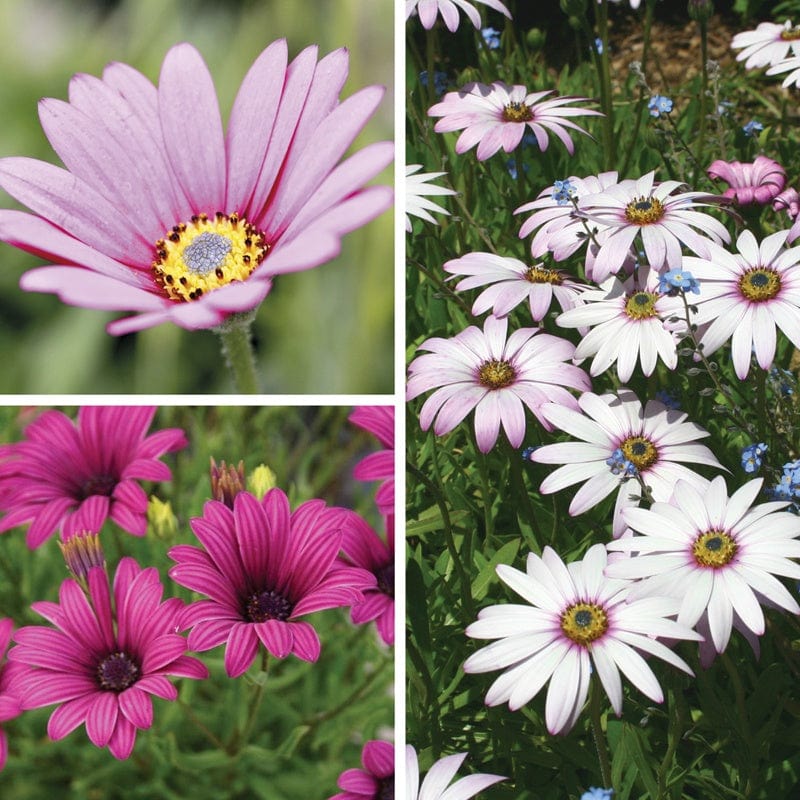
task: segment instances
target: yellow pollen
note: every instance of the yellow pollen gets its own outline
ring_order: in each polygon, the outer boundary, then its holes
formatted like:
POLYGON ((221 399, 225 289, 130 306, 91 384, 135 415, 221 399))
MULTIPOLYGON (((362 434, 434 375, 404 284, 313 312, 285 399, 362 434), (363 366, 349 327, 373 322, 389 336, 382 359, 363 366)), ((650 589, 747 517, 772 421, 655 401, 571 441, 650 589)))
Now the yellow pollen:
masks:
POLYGON ((547 283, 559 285, 563 283, 563 276, 560 271, 543 267, 540 265, 534 265, 528 269, 524 276, 526 280, 532 283, 547 283))
POLYGON ((642 436, 633 436, 627 438, 618 445, 627 460, 634 464, 640 472, 652 466, 658 459, 658 451, 654 444, 648 439, 642 436))
POLYGON ((624 308, 625 312, 628 317, 635 320, 656 317, 658 313, 655 307, 655 303, 660 298, 657 294, 645 291, 638 291, 633 294, 628 296, 624 308))
POLYGON ((605 610, 601 607, 594 604, 579 602, 567 608, 562 615, 560 621, 561 629, 568 638, 580 645, 587 646, 600 637, 608 630, 608 619, 605 610))
POLYGON ((483 363, 479 370, 478 376, 480 384, 485 387, 492 390, 504 388, 512 384, 516 377, 516 371, 507 361, 497 360, 490 360, 483 363))
POLYGON ((742 295, 747 299, 753 302, 761 302, 773 299, 781 290, 781 280, 779 274, 771 268, 759 267, 747 271, 740 278, 738 284, 742 295))
POLYGON ((664 214, 664 206, 657 198, 651 197, 640 197, 627 204, 625 211, 625 216, 629 222, 638 225, 645 225, 654 223, 660 220, 664 214))
POLYGON ((524 103, 516 102, 511 102, 503 109, 503 119, 507 122, 526 122, 533 119, 533 114, 531 108, 524 103))
POLYGON ((795 40, 800 39, 800 26, 795 26, 787 30, 783 30, 780 35, 780 38, 785 41, 791 41, 795 40))
POLYGON ((235 281, 246 280, 268 253, 269 248, 262 233, 244 219, 235 214, 228 215, 218 211, 212 218, 204 214, 192 217, 188 223, 179 223, 162 239, 156 241, 156 259, 151 263, 155 281, 170 299, 176 301, 194 301, 209 292, 235 281))
POLYGON ((693 554, 696 562, 701 566, 718 569, 728 564, 734 557, 738 549, 738 545, 730 535, 723 531, 712 530, 699 535, 693 545, 693 554))

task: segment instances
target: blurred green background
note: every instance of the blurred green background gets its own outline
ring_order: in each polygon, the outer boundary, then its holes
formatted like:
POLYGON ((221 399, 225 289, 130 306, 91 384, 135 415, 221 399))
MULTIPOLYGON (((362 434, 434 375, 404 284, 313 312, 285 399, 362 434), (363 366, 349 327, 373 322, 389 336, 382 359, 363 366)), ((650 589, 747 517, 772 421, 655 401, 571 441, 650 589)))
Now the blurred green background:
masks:
MULTIPOLYGON (((78 0, 0 0, 0 112, 0 156, 25 155, 60 164, 38 124, 37 101, 44 95, 66 100, 69 79, 77 71, 100 75, 105 64, 113 60, 128 62, 155 82, 166 50, 179 41, 189 41, 201 50, 214 78, 223 117, 226 121, 239 84, 253 60, 273 39, 287 37, 291 58, 309 44, 319 44, 321 56, 343 45, 350 49, 350 73, 342 98, 369 84, 387 86, 386 98, 353 147, 393 138, 393 0, 245 0, 211 3, 196 0, 135 0, 82 2, 78 0)), ((393 392, 393 216, 391 211, 344 238, 341 257, 316 269, 279 278, 258 313, 253 330, 262 389, 269 393, 389 393, 393 392)), ((212 331, 188 332, 168 323, 130 336, 112 337, 105 332, 106 323, 120 315, 66 306, 54 296, 23 292, 17 284, 24 271, 46 262, 0 243, 0 393, 206 393, 234 391, 212 331)), ((21 207, 0 190, 0 207, 21 207)), ((393 171, 389 167, 377 182, 390 185, 393 171)))

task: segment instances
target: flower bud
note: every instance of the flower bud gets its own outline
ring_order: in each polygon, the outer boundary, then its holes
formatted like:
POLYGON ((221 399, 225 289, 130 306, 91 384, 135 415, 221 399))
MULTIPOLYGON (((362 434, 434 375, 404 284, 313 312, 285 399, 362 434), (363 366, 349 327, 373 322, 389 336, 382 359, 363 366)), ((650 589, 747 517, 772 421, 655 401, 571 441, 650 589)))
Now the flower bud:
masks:
POLYGON ((277 485, 277 479, 275 473, 266 465, 260 464, 252 471, 248 477, 247 482, 248 489, 260 502, 266 494, 266 493, 277 485))
POLYGON ((58 543, 68 569, 73 576, 85 587, 88 574, 91 567, 98 566, 105 568, 106 564, 103 550, 99 540, 99 534, 85 531, 75 534, 65 541, 58 543))
POLYGON ((244 463, 241 459, 237 467, 227 466, 223 459, 218 467, 213 457, 210 457, 210 466, 211 493, 213 499, 222 502, 232 510, 234 497, 240 492, 245 490, 245 478, 244 463))
POLYGON ((147 514, 148 526, 155 536, 166 541, 172 540, 177 532, 177 519, 173 512, 169 501, 162 501, 155 496, 151 496, 148 503, 147 514))
POLYGON ((714 12, 714 7, 713 0, 689 0, 688 5, 688 14, 691 19, 700 22, 705 22, 711 17, 714 12))

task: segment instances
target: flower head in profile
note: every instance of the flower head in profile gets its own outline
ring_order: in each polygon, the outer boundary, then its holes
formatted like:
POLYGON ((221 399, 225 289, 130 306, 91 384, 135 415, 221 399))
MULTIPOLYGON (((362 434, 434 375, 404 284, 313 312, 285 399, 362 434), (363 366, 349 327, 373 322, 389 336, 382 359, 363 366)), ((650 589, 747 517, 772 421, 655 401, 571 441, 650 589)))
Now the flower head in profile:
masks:
POLYGON ((43 130, 66 169, 29 158, 13 157, 0 160, 0 186, 34 213, 0 210, 0 239, 51 261, 53 265, 30 270, 20 281, 25 290, 55 293, 68 304, 98 309, 139 312, 109 325, 110 334, 127 333, 170 321, 189 330, 218 326, 232 314, 254 310, 270 291, 274 276, 316 267, 339 254, 341 237, 382 213, 392 203, 389 187, 363 187, 392 161, 393 145, 387 142, 372 144, 339 163, 381 100, 383 88, 367 87, 340 103, 338 96, 348 74, 348 51, 339 49, 317 62, 317 47, 309 47, 288 64, 287 42, 279 40, 267 47, 251 66, 234 101, 227 132, 223 128, 212 78, 197 49, 183 42, 166 53, 157 88, 131 66, 112 62, 100 78, 80 74, 71 81, 69 103, 47 97, 39 103, 43 130))
POLYGON ((454 190, 432 183, 433 180, 446 174, 445 172, 437 172, 416 174, 423 166, 415 164, 406 166, 405 188, 406 192, 406 232, 412 232, 412 225, 410 216, 414 216, 437 225, 432 213, 450 214, 451 213, 434 201, 427 199, 431 196, 444 196, 457 194, 454 190))
POLYGON ((336 784, 343 791, 332 796, 327 800, 393 800, 395 793, 395 772, 394 747, 391 742, 380 740, 367 741, 362 750, 362 769, 352 768, 343 771, 336 784))
POLYGON ((784 189, 786 178, 785 170, 779 163, 765 156, 758 155, 753 163, 727 162, 718 159, 710 165, 707 171, 709 177, 723 179, 730 187, 724 191, 723 196, 733 199, 740 205, 756 204, 766 205, 772 202, 784 189))
POLYGON ((569 118, 578 116, 601 115, 598 111, 568 105, 574 102, 584 102, 588 98, 567 96, 545 99, 552 91, 529 93, 523 85, 511 86, 499 81, 489 84, 469 83, 457 92, 449 92, 443 99, 428 110, 428 115, 441 118, 436 124, 434 130, 439 133, 463 130, 455 145, 455 153, 462 154, 477 144, 477 160, 485 160, 501 149, 507 153, 519 146, 528 128, 533 132, 540 150, 545 151, 549 145, 548 130, 561 140, 570 154, 574 153, 574 145, 568 130, 589 134, 569 118))
POLYGON ((511 710, 518 710, 536 696, 549 680, 545 711, 546 727, 551 734, 567 733, 574 726, 587 699, 592 671, 597 675, 617 716, 622 714, 623 692, 620 671, 652 701, 663 702, 663 692, 651 667, 641 654, 654 656, 692 675, 690 667, 658 638, 700 640, 700 636, 688 627, 668 618, 676 613, 679 602, 669 597, 630 600, 631 581, 606 578, 603 573, 608 561, 604 545, 591 546, 582 560, 566 565, 552 548, 546 545, 541 557, 529 553, 525 572, 500 564, 496 569, 499 578, 527 603, 498 605, 483 609, 465 633, 472 638, 498 640, 470 656, 462 667, 467 674, 504 670, 489 689, 485 701, 491 707, 507 702, 511 710))
POLYGON ((637 535, 610 543, 609 549, 637 553, 634 557, 620 559, 606 569, 606 574, 615 578, 636 579, 640 581, 631 594, 638 598, 667 594, 680 600, 678 622, 698 629, 707 640, 700 645, 702 663, 707 667, 715 656, 726 649, 733 628, 740 630, 753 645, 766 628, 761 604, 777 607, 800 616, 800 604, 775 576, 800 580, 800 566, 793 559, 800 557, 800 518, 784 511, 788 503, 779 501, 753 505, 763 486, 762 478, 751 480, 728 497, 725 479, 718 475, 703 491, 679 480, 669 503, 657 502, 649 509, 626 509, 623 513, 625 522, 637 535))
POLYGON ((357 480, 369 481, 378 480, 383 481, 377 491, 375 498, 380 514, 391 517, 394 513, 394 429, 394 408, 390 406, 357 406, 348 418, 350 422, 374 435, 384 448, 363 458, 354 468, 353 475, 357 480))
POLYGON ((590 384, 587 375, 576 366, 565 362, 574 355, 574 345, 566 340, 542 332, 537 328, 521 328, 507 337, 507 319, 488 316, 483 331, 472 325, 451 339, 431 338, 422 343, 418 349, 428 351, 410 363, 407 389, 408 401, 431 389, 436 390, 423 404, 420 414, 420 425, 425 431, 433 424, 434 434, 441 435, 450 432, 474 409, 475 415, 474 425, 479 450, 486 453, 496 444, 501 424, 512 446, 518 448, 525 438, 525 407, 547 426, 540 412, 541 404, 552 401, 566 408, 574 408, 577 402, 568 389, 587 390, 590 384))
POLYGON ((773 210, 777 212, 785 211, 791 220, 795 220, 800 214, 800 195, 792 186, 780 192, 774 199, 772 205, 773 210))
POLYGON ((9 660, 27 667, 15 683, 24 710, 60 703, 51 716, 47 728, 50 739, 62 739, 84 722, 88 738, 98 747, 108 747, 114 758, 127 759, 133 750, 137 730, 149 728, 154 720, 151 695, 175 701, 178 692, 168 677, 207 678, 209 672, 199 660, 186 655, 187 640, 176 633, 184 603, 176 597, 162 602, 163 587, 155 568, 142 568, 129 556, 120 561, 114 577, 112 593, 105 568, 96 565, 88 571, 86 595, 76 581, 69 577, 60 586, 59 603, 36 602, 32 608, 54 626, 24 626, 16 632, 9 660))
POLYGON ((417 754, 413 746, 406 745, 406 762, 407 800, 468 800, 495 783, 506 780, 505 776, 483 773, 477 773, 466 776, 450 784, 467 756, 465 752, 444 757, 432 764, 420 786, 420 772, 417 754))
POLYGON ((319 657, 320 643, 312 624, 300 618, 318 610, 350 605, 363 600, 363 591, 376 585, 372 573, 336 561, 343 540, 342 525, 343 509, 327 507, 323 500, 306 501, 291 513, 287 496, 278 488, 269 491, 261 502, 247 492, 236 494, 232 510, 218 500, 205 503, 203 517, 191 519, 191 527, 204 549, 182 544, 171 548, 168 554, 176 563, 168 573, 175 582, 209 598, 192 603, 183 613, 182 627, 190 627, 189 648, 201 652, 225 643, 225 669, 230 678, 242 675, 254 661, 261 642, 272 656, 283 659, 291 653, 303 660, 313 662, 319 657))
POLYGON ((481 27, 481 20, 479 12, 473 3, 480 3, 503 14, 511 20, 511 15, 505 5, 499 0, 405 0, 406 21, 414 14, 418 14, 420 21, 425 29, 431 29, 435 24, 437 15, 441 15, 443 21, 450 32, 455 32, 460 24, 459 9, 465 14, 477 30, 481 27))
POLYGON ((0 446, 0 509, 7 513, 0 522, 0 532, 30 522, 25 539, 30 548, 37 548, 58 529, 64 540, 83 530, 98 532, 108 517, 132 535, 143 536, 146 532, 147 496, 138 481, 166 481, 171 479, 171 470, 158 459, 166 453, 186 447, 187 441, 181 429, 165 429, 146 435, 156 411, 155 407, 104 406, 80 408, 76 423, 60 411, 48 410, 25 429, 25 440, 0 446))
MULTIPOLYGON (((23 665, 8 661, 4 658, 13 633, 13 619, 3 617, 0 621, 0 723, 13 719, 22 713, 22 706, 14 682, 16 678, 25 669, 23 665)), ((8 754, 8 740, 5 732, 0 726, 0 772, 4 768, 8 754)))
POLYGON ((745 61, 745 69, 755 69, 776 64, 786 59, 790 53, 800 56, 800 27, 792 26, 791 20, 787 20, 784 24, 780 24, 769 22, 762 22, 753 30, 738 33, 732 38, 731 48, 741 51, 736 55, 736 61, 745 61))

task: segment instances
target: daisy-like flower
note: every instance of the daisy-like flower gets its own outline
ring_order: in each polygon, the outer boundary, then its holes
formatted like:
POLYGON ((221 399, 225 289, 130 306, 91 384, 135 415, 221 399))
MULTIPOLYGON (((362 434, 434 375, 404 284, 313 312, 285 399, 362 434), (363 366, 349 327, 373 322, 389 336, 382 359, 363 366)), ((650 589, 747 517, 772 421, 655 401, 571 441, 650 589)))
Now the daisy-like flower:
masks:
POLYGON ((462 778, 450 785, 458 770, 468 755, 465 752, 444 757, 435 762, 428 771, 420 787, 420 773, 417 753, 413 746, 406 745, 406 764, 407 800, 467 800, 495 783, 506 780, 505 776, 483 773, 477 773, 462 778))
POLYGON ((576 408, 576 399, 567 389, 587 390, 590 385, 588 376, 576 366, 566 363, 574 354, 574 345, 566 340, 544 333, 535 328, 521 328, 507 337, 507 319, 488 316, 483 331, 472 325, 451 339, 431 338, 422 343, 418 349, 429 351, 410 363, 406 398, 410 400, 431 389, 437 389, 425 402, 420 413, 420 425, 425 431, 433 424, 434 434, 441 435, 450 432, 474 409, 476 439, 481 452, 488 452, 496 443, 501 423, 512 446, 520 447, 525 435, 525 406, 529 409, 544 426, 550 427, 539 411, 542 404, 552 401, 566 408, 576 408))
POLYGON ((412 232, 412 225, 410 216, 414 216, 434 224, 438 224, 430 212, 450 215, 450 212, 438 204, 426 198, 430 196, 442 196, 458 194, 454 190, 431 183, 435 179, 446 174, 445 172, 437 172, 416 174, 423 166, 415 164, 406 166, 405 188, 406 192, 406 232, 412 232))
POLYGON ((31 270, 21 280, 22 289, 55 293, 66 303, 90 308, 140 312, 109 324, 109 333, 122 334, 170 321, 189 330, 219 326, 230 314, 254 310, 269 292, 275 275, 313 268, 338 255, 342 236, 381 214, 391 203, 390 188, 363 186, 392 161, 392 143, 375 143, 338 164, 381 100, 383 88, 367 87, 339 104, 338 95, 348 73, 348 52, 341 48, 317 62, 317 47, 306 48, 289 66, 286 41, 271 43, 248 71, 233 105, 228 131, 224 134, 212 78, 198 51, 186 42, 173 47, 164 58, 158 88, 132 67, 116 62, 107 67, 101 79, 81 74, 71 80, 69 103, 50 98, 40 101, 40 117, 46 135, 67 169, 29 158, 0 159, 0 186, 34 213, 0 210, 0 239, 52 261, 54 265, 31 270))
POLYGON ((710 434, 696 424, 684 421, 688 414, 667 408, 661 401, 649 399, 644 407, 632 391, 622 388, 617 395, 585 393, 578 399, 579 411, 553 404, 543 405, 539 412, 549 423, 582 441, 551 444, 537 448, 530 456, 531 461, 546 464, 564 464, 542 481, 540 492, 548 494, 580 482, 585 481, 570 503, 569 512, 573 517, 583 513, 617 490, 613 524, 614 538, 620 536, 625 529, 621 514, 623 506, 638 505, 641 492, 640 479, 648 486, 654 501, 668 501, 677 480, 683 479, 702 491, 708 481, 680 462, 686 462, 724 469, 710 450, 696 441, 710 434), (631 475, 619 470, 621 461, 627 461, 635 468, 631 475))
POLYGON ((425 29, 431 29, 436 21, 437 15, 441 15, 446 26, 450 32, 455 32, 460 24, 459 9, 461 9, 477 30, 481 27, 481 19, 478 10, 473 4, 477 2, 503 14, 511 20, 511 14, 503 3, 497 0, 405 0, 406 21, 414 14, 418 14, 420 21, 425 29))
POLYGON ((375 500, 381 515, 394 516, 394 408, 390 406, 360 406, 355 408, 348 418, 350 422, 371 433, 376 437, 384 449, 363 458, 354 468, 353 475, 357 480, 368 481, 379 480, 383 481, 376 493, 375 500))
POLYGON ((723 196, 734 200, 741 205, 754 204, 765 205, 771 202, 783 191, 786 180, 785 170, 779 163, 767 157, 758 155, 753 163, 729 162, 715 160, 706 171, 711 178, 719 178, 729 184, 729 188, 724 191, 723 196))
MULTIPOLYGON (((25 669, 23 665, 3 660, 12 637, 13 629, 13 619, 3 617, 0 621, 0 723, 5 722, 18 716, 22 713, 22 706, 17 691, 13 686, 15 678, 25 669)), ((4 768, 8 753, 8 743, 6 734, 0 726, 0 772, 4 768)))
POLYGON ((593 377, 607 371, 616 361, 618 377, 622 383, 628 383, 638 360, 645 376, 651 375, 659 358, 670 369, 676 368, 678 333, 686 324, 668 322, 670 318, 683 315, 683 301, 678 297, 671 297, 659 292, 659 274, 645 266, 638 268, 637 274, 623 282, 612 276, 597 289, 588 289, 580 295, 581 304, 555 318, 559 326, 571 328, 592 327, 591 331, 582 338, 575 351, 576 362, 594 355, 589 374, 593 377))
POLYGON ((187 649, 186 639, 176 633, 184 601, 174 598, 161 602, 163 587, 155 568, 142 569, 132 558, 123 558, 116 569, 112 594, 104 567, 92 566, 87 574, 88 597, 73 578, 66 579, 60 586, 59 603, 37 602, 31 607, 54 626, 25 626, 14 634, 15 645, 9 653, 10 661, 28 666, 15 683, 24 710, 60 703, 50 718, 47 728, 51 740, 62 739, 84 722, 88 738, 98 747, 108 747, 114 758, 127 759, 133 750, 137 730, 151 727, 153 719, 152 695, 168 700, 177 699, 177 690, 167 677, 207 678, 209 670, 197 659, 184 655, 187 649))
POLYGON ((393 743, 381 740, 374 740, 364 743, 361 759, 363 769, 351 768, 342 772, 337 782, 338 787, 343 790, 327 800, 393 800, 395 795, 394 775, 395 769, 393 743))
POLYGON ((701 283, 702 289, 694 321, 700 326, 707 326, 700 341, 706 355, 713 353, 730 339, 732 359, 736 375, 743 380, 748 374, 753 350, 760 368, 767 370, 772 366, 776 347, 776 326, 798 347, 800 347, 800 270, 796 269, 800 260, 800 247, 785 249, 789 231, 780 231, 768 236, 759 244, 750 230, 743 230, 736 242, 738 254, 731 254, 721 247, 711 244, 707 258, 685 257, 684 264, 701 283))
POLYGON ((761 22, 756 29, 739 33, 734 36, 731 43, 731 47, 740 51, 736 57, 736 61, 745 61, 745 69, 755 69, 776 64, 786 59, 790 53, 800 54, 800 27, 792 25, 791 21, 787 20, 783 25, 770 22, 761 22))
POLYGON ((171 470, 159 460, 163 454, 184 448, 188 444, 182 429, 167 429, 146 435, 155 413, 156 407, 81 407, 76 423, 60 411, 48 410, 26 428, 24 441, 0 446, 0 510, 7 512, 0 522, 0 533, 30 521, 26 536, 28 547, 37 548, 59 528, 64 540, 82 530, 99 531, 108 517, 132 535, 143 536, 146 532, 147 495, 137 481, 166 481, 171 479, 171 470))
POLYGON ((286 495, 279 489, 272 489, 261 502, 246 491, 235 495, 233 511, 217 500, 205 503, 203 517, 191 519, 191 528, 205 549, 187 545, 174 546, 168 554, 176 563, 168 573, 175 582, 210 598, 192 603, 183 614, 182 627, 190 627, 189 648, 202 652, 226 642, 225 667, 230 678, 242 675, 255 659, 260 641, 271 655, 282 659, 292 653, 302 660, 313 662, 320 656, 320 642, 312 625, 298 618, 315 611, 349 605, 363 600, 363 591, 376 585, 374 576, 365 570, 344 565, 336 560, 342 543, 342 508, 328 508, 321 499, 304 502, 292 513, 286 495))
POLYGON ((779 193, 773 200, 772 207, 776 212, 785 211, 791 220, 795 220, 800 213, 800 195, 792 186, 779 193))
POLYGON ((606 568, 610 577, 640 580, 632 594, 638 597, 667 594, 680 600, 678 622, 695 627, 707 640, 700 646, 702 663, 707 667, 715 656, 726 649, 733 627, 739 629, 753 645, 765 630, 762 602, 800 616, 800 605, 774 575, 800 580, 800 566, 791 559, 800 557, 800 517, 783 511, 789 503, 779 501, 753 505, 762 488, 762 478, 751 480, 728 497, 725 480, 718 475, 704 491, 679 480, 669 503, 657 502, 649 509, 626 509, 623 513, 627 525, 638 535, 611 543, 608 548, 636 553, 636 557, 620 559, 606 568))
POLYGON ((617 716, 622 714, 623 694, 620 671, 651 700, 663 703, 663 694, 653 670, 638 651, 662 659, 692 676, 691 668, 658 638, 701 640, 700 636, 684 625, 667 618, 675 614, 680 602, 670 597, 629 600, 632 581, 606 578, 607 552, 601 543, 588 549, 583 560, 566 565, 552 548, 546 546, 541 557, 530 553, 525 572, 500 564, 496 569, 499 578, 530 605, 509 604, 486 607, 466 630, 468 637, 500 640, 469 656, 462 669, 469 674, 505 670, 493 683, 485 698, 486 705, 495 706, 507 702, 511 710, 518 710, 536 696, 549 680, 545 709, 546 727, 551 734, 566 733, 574 726, 587 699, 592 672, 599 679, 617 716))
POLYGON ((561 140, 570 154, 574 154, 574 145, 568 131, 573 130, 589 135, 586 131, 568 118, 577 116, 602 115, 598 111, 566 105, 573 102, 584 102, 589 98, 566 96, 545 99, 553 90, 530 93, 521 85, 510 86, 499 81, 490 84, 471 83, 464 86, 460 91, 447 93, 443 99, 428 110, 428 116, 441 117, 433 129, 439 133, 462 130, 455 147, 456 153, 462 154, 477 144, 477 160, 485 160, 502 148, 508 154, 520 144, 529 127, 541 151, 548 148, 548 129, 561 140))
POLYGON ((475 300, 472 307, 472 315, 479 316, 491 308, 494 316, 505 317, 518 305, 527 299, 533 320, 537 322, 543 319, 548 312, 554 297, 564 311, 573 307, 584 286, 571 278, 565 271, 549 268, 540 262, 530 266, 515 258, 499 256, 489 252, 475 252, 444 263, 444 270, 454 275, 466 276, 455 287, 459 292, 482 286, 488 286, 475 300))
POLYGON ((626 182, 612 186, 597 194, 582 199, 579 205, 580 213, 590 220, 599 223, 608 229, 594 260, 591 278, 599 283, 623 266, 638 236, 650 267, 660 270, 681 266, 682 244, 699 255, 707 256, 709 242, 730 242, 730 236, 720 221, 696 209, 709 205, 713 197, 701 192, 673 193, 683 185, 677 181, 654 182, 654 171, 634 182, 626 182))
POLYGON ((794 55, 777 63, 768 69, 766 74, 770 76, 786 72, 790 73, 784 79, 782 83, 783 88, 787 88, 793 85, 800 88, 800 55, 794 55))

